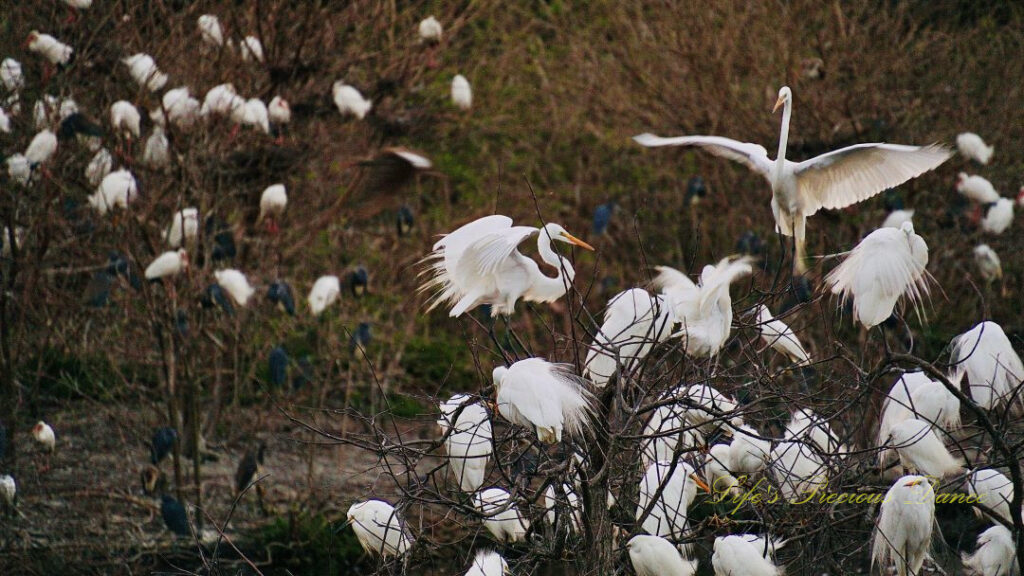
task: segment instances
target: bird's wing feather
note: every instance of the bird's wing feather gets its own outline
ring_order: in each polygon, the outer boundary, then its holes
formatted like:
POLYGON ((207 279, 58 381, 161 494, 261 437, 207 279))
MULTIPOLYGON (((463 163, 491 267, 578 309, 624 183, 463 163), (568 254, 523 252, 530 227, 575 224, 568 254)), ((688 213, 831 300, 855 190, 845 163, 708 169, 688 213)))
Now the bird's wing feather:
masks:
POLYGON ((477 219, 464 225, 439 239, 433 246, 433 251, 445 247, 459 252, 467 246, 482 236, 504 229, 510 228, 513 222, 510 217, 502 215, 492 215, 477 219))
POLYGON ((687 136, 666 138, 646 133, 632 138, 639 144, 646 147, 677 146, 694 146, 702 148, 715 155, 741 163, 753 171, 768 177, 774 165, 773 161, 769 160, 766 149, 762 146, 757 144, 740 142, 729 138, 714 136, 687 136))
POLYGON ((798 181, 799 193, 804 203, 804 213, 809 216, 821 208, 834 209, 842 208, 869 198, 887 189, 901 184, 940 165, 952 155, 951 151, 941 145, 931 145, 922 147, 875 143, 865 143, 844 148, 795 164, 794 171, 798 181))
POLYGON ((498 271, 501 266, 517 249, 520 243, 532 235, 538 232, 538 228, 526 226, 513 226, 513 227, 480 237, 466 248, 457 262, 456 269, 456 274, 470 273, 476 276, 488 275, 498 271))

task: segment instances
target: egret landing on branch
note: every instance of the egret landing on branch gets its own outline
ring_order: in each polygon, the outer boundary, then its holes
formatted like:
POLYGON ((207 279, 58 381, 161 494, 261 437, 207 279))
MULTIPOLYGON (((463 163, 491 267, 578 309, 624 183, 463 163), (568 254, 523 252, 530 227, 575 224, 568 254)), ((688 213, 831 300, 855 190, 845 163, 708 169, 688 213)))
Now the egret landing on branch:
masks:
POLYGON ((877 143, 858 144, 830 152, 802 162, 793 162, 785 159, 792 107, 792 92, 787 85, 780 89, 773 113, 783 106, 782 124, 777 159, 770 160, 763 146, 716 136, 689 136, 665 138, 646 133, 634 137, 635 142, 648 147, 671 146, 698 146, 713 154, 742 163, 768 180, 773 191, 772 206, 777 230, 784 235, 795 237, 795 274, 802 274, 807 270, 803 261, 806 218, 823 208, 830 209, 843 208, 874 196, 886 189, 894 187, 937 167, 949 158, 952 152, 944 146, 932 145, 922 147, 877 143))

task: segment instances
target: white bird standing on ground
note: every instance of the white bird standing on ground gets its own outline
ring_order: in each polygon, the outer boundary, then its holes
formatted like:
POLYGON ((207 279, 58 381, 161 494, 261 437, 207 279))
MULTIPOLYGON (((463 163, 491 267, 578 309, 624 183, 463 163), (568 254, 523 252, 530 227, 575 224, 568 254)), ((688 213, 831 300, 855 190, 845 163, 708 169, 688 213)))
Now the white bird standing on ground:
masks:
POLYGON ((377 554, 383 557, 404 555, 410 549, 415 539, 406 529, 396 509, 390 504, 384 501, 375 499, 352 504, 348 510, 347 515, 348 521, 352 526, 358 540, 366 552, 377 554))
POLYGON ((486 477, 486 468, 493 450, 492 443, 492 429, 489 416, 483 405, 478 402, 467 403, 471 397, 464 394, 456 394, 447 401, 440 404, 441 416, 437 422, 443 434, 448 434, 445 443, 449 466, 462 491, 466 493, 472 493, 478 490, 486 477), (456 417, 456 411, 465 404, 461 411, 456 417))
POLYGON ((510 367, 498 366, 493 371, 493 379, 496 389, 496 400, 498 413, 511 423, 535 429, 539 441, 546 443, 561 442, 564 430, 573 435, 580 435, 591 414, 593 397, 584 387, 585 380, 571 373, 571 367, 566 364, 553 364, 540 358, 528 358, 514 363, 510 367))
POLYGON ((983 408, 992 409, 1005 400, 1016 394, 1014 401, 1018 403, 1022 400, 1017 390, 1024 379, 1024 364, 1000 325, 991 321, 985 321, 953 339, 951 345, 952 349, 950 361, 954 368, 950 379, 958 385, 965 374, 967 376, 970 396, 983 408))
POLYGON ((617 370, 620 363, 628 373, 644 359, 655 343, 662 342, 670 336, 672 325, 669 308, 663 304, 660 296, 653 295, 640 288, 635 288, 618 293, 610 300, 604 314, 604 320, 589 349, 583 373, 597 386, 604 387, 617 370))
POLYGON ((592 246, 568 233, 560 224, 550 223, 541 228, 526 226, 513 226, 511 217, 495 215, 477 219, 444 236, 433 245, 433 250, 422 262, 427 265, 423 273, 430 276, 419 290, 435 292, 428 307, 428 312, 443 303, 452 305, 449 316, 456 317, 483 304, 490 304, 492 317, 513 314, 517 300, 545 303, 553 302, 563 296, 576 274, 570 262, 551 249, 553 239, 593 250, 592 246), (558 270, 553 278, 542 272, 537 262, 519 252, 518 244, 537 234, 537 248, 542 261, 558 270))
POLYGON ((418 29, 419 37, 422 42, 431 43, 439 43, 442 38, 443 29, 441 23, 432 15, 419 22, 418 29))
POLYGON ((989 207, 984 217, 981 221, 981 228, 986 232, 994 234, 1001 234, 1012 225, 1014 214, 1014 201, 1008 198, 1000 197, 994 204, 989 207))
POLYGON ((255 294, 256 290, 251 286, 243 273, 235 269, 215 270, 214 275, 217 282, 231 297, 240 306, 245 307, 250 298, 255 294))
POLYGON ((457 74, 453 79, 451 85, 451 98, 455 106, 462 110, 469 110, 472 105, 472 93, 470 85, 467 79, 462 74, 457 74))
POLYGON ((32 430, 32 436, 42 447, 46 452, 50 453, 54 452, 56 444, 55 435, 54 431, 50 425, 40 420, 35 425, 32 430))
POLYGON ((85 173, 86 178, 90 185, 94 187, 99 185, 103 178, 112 171, 114 163, 113 157, 107 148, 101 148, 92 158, 86 168, 85 173))
MULTIPOLYGON (((997 470, 984 468, 974 471, 968 478, 966 482, 968 494, 977 497, 977 501, 993 511, 991 512, 1008 523, 1012 524, 1010 507, 1013 497, 1013 484, 1008 478, 997 470)), ((980 518, 983 514, 980 508, 975 508, 976 513, 980 518)))
POLYGON ((336 301, 340 294, 340 282, 337 276, 329 275, 325 275, 316 280, 308 296, 308 302, 311 312, 314 316, 318 316, 329 306, 336 301))
POLYGON ((355 88, 339 80, 334 83, 332 89, 333 100, 340 113, 344 116, 351 115, 356 117, 361 120, 363 120, 372 107, 372 102, 364 98, 360 92, 355 88))
POLYGON ((141 116, 136 107, 129 102, 121 100, 111 105, 110 110, 110 118, 111 126, 116 133, 130 141, 133 137, 138 138, 141 132, 141 116))
POLYGON ((735 496, 741 493, 739 481, 732 473, 730 467, 730 445, 721 443, 711 446, 706 457, 703 472, 705 481, 709 487, 712 495, 718 495, 726 491, 735 496))
POLYGON ((15 93, 19 92, 24 86, 24 76, 21 64, 16 60, 12 58, 4 58, 0 63, 0 81, 8 92, 15 93))
POLYGON ((195 240, 198 236, 199 224, 199 216, 198 209, 194 207, 189 207, 176 212, 172 218, 172 221, 166 233, 166 240, 169 247, 174 248, 179 248, 184 244, 195 240))
POLYGON ((997 201, 1000 196, 991 183, 986 179, 979 175, 968 175, 964 172, 960 172, 957 177, 956 190, 970 200, 979 204, 990 204, 997 201))
POLYGON ((285 211, 288 200, 286 188, 283 184, 275 184, 267 187, 262 193, 260 200, 260 211, 257 222, 262 222, 265 218, 269 218, 268 224, 268 228, 273 234, 278 230, 277 218, 285 211))
POLYGON ((88 203, 102 215, 106 214, 109 210, 116 207, 126 209, 130 203, 138 197, 138 187, 135 177, 127 170, 122 169, 107 174, 102 180, 95 193, 88 197, 88 203))
POLYGON ((706 265, 702 270, 699 284, 695 284, 686 274, 667 266, 656 266, 658 273, 652 284, 663 292, 665 302, 671 311, 675 322, 681 325, 680 331, 672 336, 682 336, 685 351, 689 356, 702 357, 716 355, 730 335, 733 315, 731 297, 729 291, 731 283, 752 272, 753 259, 745 257, 736 259, 724 258, 716 266, 706 265))
POLYGON ((170 144, 165 132, 163 128, 159 126, 154 126, 153 131, 146 140, 143 151, 142 162, 148 167, 155 169, 169 166, 171 161, 170 144))
POLYGON ((805 350, 797 337, 790 327, 782 321, 775 318, 766 306, 760 305, 757 310, 760 335, 765 342, 777 351, 787 356, 798 365, 809 364, 811 360, 809 355, 805 350))
POLYGON ((715 539, 712 561, 716 576, 781 576, 785 572, 773 563, 769 555, 765 556, 765 550, 774 551, 774 546, 765 546, 762 539, 753 535, 742 534, 719 537, 715 539))
POLYGON ((493 551, 484 551, 482 550, 478 552, 465 576, 505 576, 509 571, 507 563, 501 555, 493 551))
POLYGON ((970 160, 974 160, 983 165, 987 165, 994 151, 994 146, 987 146, 983 139, 977 134, 970 132, 960 133, 956 138, 956 145, 961 155, 970 160))
POLYGON ((635 519, 642 522, 642 529, 649 534, 679 540, 684 537, 687 526, 687 512, 695 497, 698 486, 710 493, 708 485, 695 475, 693 467, 680 459, 673 467, 673 460, 655 462, 649 466, 640 482, 639 495, 635 519), (660 488, 661 492, 652 505, 652 501, 660 488), (650 511, 646 518, 644 515, 649 506, 650 511))
POLYGON ((663 138, 648 133, 633 138, 642 146, 699 146, 711 153, 743 164, 766 178, 773 189, 772 208, 778 233, 796 238, 794 270, 798 274, 805 272, 804 249, 806 219, 821 209, 839 209, 870 198, 886 189, 894 187, 937 167, 951 156, 951 151, 937 144, 923 147, 875 143, 859 144, 837 150, 800 162, 785 160, 792 107, 792 92, 787 85, 780 89, 773 112, 783 107, 782 125, 776 161, 770 160, 763 146, 715 136, 691 136, 663 138))
POLYGON ((249 35, 244 38, 240 45, 240 51, 241 57, 244 62, 253 62, 264 63, 264 53, 262 44, 256 36, 249 35))
POLYGON ((43 164, 50 160, 56 153, 58 145, 58 140, 55 134, 49 130, 42 130, 33 137, 25 151, 24 155, 33 167, 43 164))
POLYGON ((842 263, 830 272, 825 280, 832 293, 840 296, 844 304, 848 298, 853 297, 854 317, 867 328, 878 325, 891 316, 900 297, 907 296, 912 303, 919 306, 923 296, 928 295, 928 277, 925 270, 928 262, 928 247, 923 238, 915 233, 913 225, 909 222, 903 224, 900 229, 883 228, 873 231, 848 253, 842 263))
POLYGON ((733 439, 728 447, 729 453, 727 463, 730 473, 742 475, 752 475, 763 469, 771 459, 771 441, 762 438, 754 429, 744 425, 735 428, 732 432, 733 439))
POLYGON ((178 250, 165 252, 158 256, 144 271, 144 277, 148 280, 154 280, 173 276, 185 271, 189 265, 189 258, 186 249, 178 249, 178 250))
POLYGON ((511 495, 504 489, 493 487, 477 492, 473 498, 474 504, 483 516, 482 522, 489 532, 498 540, 505 543, 517 542, 523 539, 529 529, 530 523, 520 513, 514 502, 511 501, 511 495))
POLYGON ((962 466, 949 452, 929 423, 912 417, 893 426, 886 444, 897 451, 902 467, 930 477, 940 478, 958 473, 962 470, 962 466))
POLYGON ((669 541, 661 537, 641 534, 630 539, 627 544, 627 548, 632 566, 638 576, 692 576, 696 573, 697 561, 684 559, 677 548, 669 541))
POLYGON ((150 55, 143 53, 137 53, 120 60, 129 68, 129 74, 134 81, 140 86, 145 88, 152 92, 156 92, 162 89, 166 84, 168 80, 168 75, 159 70, 154 60, 150 55))
POLYGON ((912 223, 912 220, 915 210, 899 210, 894 210, 887 215, 880 228, 900 228, 904 222, 908 222, 912 223))
POLYGON ((973 258, 979 270, 979 274, 986 283, 990 283, 1003 278, 1003 272, 1001 266, 1001 261, 997 253, 988 244, 981 244, 972 249, 973 258))
POLYGON ((204 14, 199 17, 197 22, 200 32, 202 41, 208 45, 220 48, 224 43, 224 37, 220 22, 217 16, 209 14, 204 14))
POLYGON ((970 576, 1017 576, 1019 572, 1016 556, 1016 545, 1011 531, 1004 526, 998 524, 989 528, 978 536, 976 551, 971 554, 963 553, 962 560, 966 573, 970 576))
POLYGON ((27 45, 30 51, 38 53, 46 59, 51 65, 66 65, 70 60, 73 50, 70 46, 61 42, 52 36, 33 30, 28 36, 27 41, 27 45))
POLYGON ((816 452, 804 441, 787 439, 781 441, 772 449, 771 458, 771 470, 784 498, 791 501, 804 499, 807 493, 824 490, 827 486, 827 471, 823 462, 816 452))
POLYGON ((882 503, 876 524, 871 566, 878 565, 884 573, 892 563, 898 576, 919 576, 925 559, 929 557, 930 542, 935 521, 935 494, 927 479, 922 476, 904 476, 897 480, 888 491, 882 503))

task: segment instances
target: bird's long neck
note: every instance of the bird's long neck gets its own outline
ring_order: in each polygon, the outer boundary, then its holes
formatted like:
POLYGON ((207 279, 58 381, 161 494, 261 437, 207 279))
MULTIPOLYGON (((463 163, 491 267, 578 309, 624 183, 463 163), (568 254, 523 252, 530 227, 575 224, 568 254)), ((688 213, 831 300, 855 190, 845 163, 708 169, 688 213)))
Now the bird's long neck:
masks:
POLYGON ((531 291, 532 298, 539 301, 553 301, 564 295, 567 290, 567 284, 573 281, 575 274, 574 268, 569 261, 556 253, 552 247, 552 241, 546 229, 541 229, 538 236, 537 247, 542 261, 556 268, 557 274, 553 277, 547 277, 538 266, 531 291))
POLYGON ((791 100, 786 100, 784 105, 778 151, 775 168, 777 177, 781 177, 785 162, 791 114, 791 100))

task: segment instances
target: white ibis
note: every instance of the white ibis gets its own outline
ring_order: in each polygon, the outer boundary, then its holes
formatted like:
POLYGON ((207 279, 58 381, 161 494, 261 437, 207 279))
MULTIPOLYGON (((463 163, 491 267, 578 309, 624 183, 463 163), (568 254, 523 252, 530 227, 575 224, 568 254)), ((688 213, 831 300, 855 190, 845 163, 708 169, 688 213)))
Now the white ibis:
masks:
POLYGON ((244 107, 246 100, 237 94, 235 87, 230 83, 225 83, 213 87, 205 94, 204 101, 200 109, 200 116, 206 116, 212 114, 223 116, 232 116, 238 108, 244 107))
POLYGON ((994 204, 990 205, 984 217, 980 222, 982 230, 988 233, 995 234, 1001 234, 1010 227, 1013 221, 1014 213, 1014 200, 1008 198, 1000 197, 994 204))
POLYGON ((222 287, 238 305, 245 307, 251 297, 255 294, 256 290, 250 285, 246 277, 241 271, 234 269, 226 269, 213 272, 218 285, 222 287))
POLYGON ((109 210, 116 207, 124 209, 139 195, 138 186, 134 176, 127 170, 122 169, 107 174, 102 180, 95 193, 88 198, 90 205, 102 215, 106 214, 109 210))
POLYGON ((138 53, 121 59, 121 61, 129 68, 129 74, 134 81, 140 86, 145 88, 152 92, 160 91, 166 84, 168 80, 168 75, 160 71, 152 57, 145 53, 138 53))
POLYGON ((283 130, 285 125, 290 124, 292 118, 292 114, 289 102, 277 94, 270 102, 268 106, 269 119, 272 130, 277 133, 277 145, 283 143, 283 130))
POLYGON ((32 430, 32 435, 36 442, 39 443, 46 456, 47 462, 43 469, 45 470, 49 468, 49 461, 55 451, 56 445, 56 440, 54 431, 50 425, 41 420, 35 424, 32 430))
POLYGON ((43 164, 50 160, 57 151, 58 143, 57 137, 51 130, 42 130, 34 136, 29 145, 25 150, 24 155, 33 167, 43 164))
POLYGON ((317 279, 310 292, 308 298, 308 302, 312 315, 317 316, 322 313, 325 309, 336 301, 340 295, 340 282, 337 276, 330 275, 326 275, 317 279))
POLYGON ((163 253, 153 260, 149 266, 144 270, 144 277, 148 280, 154 280, 172 277, 181 273, 187 270, 189 265, 189 258, 188 253, 183 247, 175 251, 168 251, 163 253))
POLYGON ((1003 278, 1003 273, 999 256, 988 244, 981 244, 974 247, 972 251, 974 261, 983 280, 987 283, 991 283, 1003 278))
POLYGON ((186 129, 192 126, 198 118, 201 106, 200 102, 191 96, 189 88, 184 86, 166 91, 162 99, 163 109, 151 112, 151 116, 158 125, 164 125, 163 118, 166 113, 166 119, 179 128, 186 129))
POLYGON ((260 199, 260 210, 258 221, 262 221, 267 217, 267 229, 271 234, 275 234, 279 232, 278 218, 285 210, 288 200, 286 189, 284 184, 274 184, 266 188, 263 192, 260 199))
POLYGON ((178 248, 187 243, 194 241, 198 237, 199 223, 199 213, 197 208, 193 207, 188 207, 176 212, 172 218, 172 222, 166 233, 166 240, 169 247, 174 248, 178 248))
POLYGON ((1000 196, 991 183, 986 179, 979 175, 969 175, 961 171, 957 176, 956 191, 965 196, 972 201, 983 205, 997 202, 1000 196))
POLYGON ((971 132, 960 133, 956 138, 956 143, 959 153, 968 159, 976 161, 980 164, 987 165, 994 152, 994 146, 988 146, 980 136, 971 132))
POLYGON ((200 15, 197 22, 202 41, 207 45, 218 48, 223 46, 224 42, 224 37, 220 22, 217 16, 209 14, 200 15))
POLYGON ((231 115, 231 119, 236 125, 235 129, 231 132, 234 137, 240 127, 247 126, 253 127, 258 129, 265 134, 270 134, 270 123, 268 110, 263 101, 257 98, 252 98, 244 101, 242 106, 233 108, 231 115))
POLYGON ((27 37, 26 44, 30 51, 37 53, 44 57, 49 63, 55 66, 61 66, 65 65, 70 61, 73 51, 72 47, 59 41, 53 36, 33 30, 27 37))
POLYGON ((470 109, 472 105, 472 93, 470 85, 467 79, 462 74, 457 74, 453 79, 451 85, 451 96, 453 104, 460 109, 465 111, 470 109))
POLYGON ((372 107, 372 102, 364 98, 360 92, 355 88, 339 80, 334 83, 332 87, 333 100, 340 113, 344 116, 352 115, 361 120, 365 117, 372 107))

